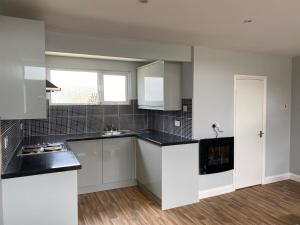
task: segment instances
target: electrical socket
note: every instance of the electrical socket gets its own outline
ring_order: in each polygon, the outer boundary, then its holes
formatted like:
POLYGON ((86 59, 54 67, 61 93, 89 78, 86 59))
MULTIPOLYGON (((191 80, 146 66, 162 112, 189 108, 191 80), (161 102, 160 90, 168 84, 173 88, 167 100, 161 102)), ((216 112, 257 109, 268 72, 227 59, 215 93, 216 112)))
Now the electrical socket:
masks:
POLYGON ((4 141, 4 148, 7 149, 8 145, 8 136, 5 136, 4 141))
POLYGON ((175 121, 175 126, 178 127, 180 126, 180 121, 176 120, 175 121))

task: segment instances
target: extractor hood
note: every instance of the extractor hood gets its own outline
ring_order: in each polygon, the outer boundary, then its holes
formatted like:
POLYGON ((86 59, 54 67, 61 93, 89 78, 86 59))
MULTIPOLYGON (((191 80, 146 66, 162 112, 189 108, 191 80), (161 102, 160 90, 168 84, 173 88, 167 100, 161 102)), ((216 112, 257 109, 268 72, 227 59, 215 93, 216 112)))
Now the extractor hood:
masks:
POLYGON ((61 91, 61 88, 58 87, 52 83, 50 81, 46 80, 46 92, 48 92, 61 91))

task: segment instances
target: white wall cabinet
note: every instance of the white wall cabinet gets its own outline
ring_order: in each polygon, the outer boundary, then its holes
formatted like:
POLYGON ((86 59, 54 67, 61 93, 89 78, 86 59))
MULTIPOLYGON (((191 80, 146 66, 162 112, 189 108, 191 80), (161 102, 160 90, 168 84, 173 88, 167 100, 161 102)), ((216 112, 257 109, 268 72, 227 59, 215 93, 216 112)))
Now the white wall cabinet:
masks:
POLYGON ((135 160, 134 161, 135 150, 133 142, 133 138, 127 138, 103 139, 103 183, 109 183, 123 181, 130 180, 134 178, 134 174, 135 160))
POLYGON ((135 175, 135 139, 131 137, 126 137, 122 138, 115 138, 99 140, 76 141, 68 143, 82 166, 82 169, 78 171, 78 190, 80 194, 100 191, 134 185, 136 184, 135 175))
POLYGON ((17 119, 23 119, 46 118, 46 94, 45 81, 46 77, 45 68, 45 32, 44 23, 40 21, 29 20, 4 16, 0 16, 0 60, 0 103, 2 107, 0 109, 0 116, 2 120, 17 119))
POLYGON ((138 107, 143 109, 164 110, 166 111, 171 110, 181 110, 181 65, 178 63, 165 62, 165 61, 160 60, 153 63, 142 66, 137 69, 138 85, 138 107))

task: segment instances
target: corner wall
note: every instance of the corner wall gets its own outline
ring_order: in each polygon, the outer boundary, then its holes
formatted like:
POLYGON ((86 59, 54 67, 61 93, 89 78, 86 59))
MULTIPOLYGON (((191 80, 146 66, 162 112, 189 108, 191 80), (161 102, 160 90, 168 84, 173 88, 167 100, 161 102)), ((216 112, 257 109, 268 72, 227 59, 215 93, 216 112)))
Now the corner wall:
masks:
MULTIPOLYGON (((283 56, 276 56, 250 53, 234 51, 213 49, 196 46, 194 49, 194 78, 193 101, 193 130, 194 138, 199 139, 215 137, 211 126, 212 122, 218 122, 224 132, 222 136, 234 136, 234 74, 249 75, 262 75, 267 76, 267 119, 266 142, 266 176, 272 176, 289 172, 290 150, 290 125, 291 71, 291 57, 283 56)), ((233 183, 233 171, 223 173, 199 176, 199 190, 206 190, 234 184, 233 183)))
POLYGON ((290 164, 290 171, 295 174, 300 175, 300 121, 300 57, 298 56, 293 58, 292 77, 292 104, 291 125, 291 143, 290 164))

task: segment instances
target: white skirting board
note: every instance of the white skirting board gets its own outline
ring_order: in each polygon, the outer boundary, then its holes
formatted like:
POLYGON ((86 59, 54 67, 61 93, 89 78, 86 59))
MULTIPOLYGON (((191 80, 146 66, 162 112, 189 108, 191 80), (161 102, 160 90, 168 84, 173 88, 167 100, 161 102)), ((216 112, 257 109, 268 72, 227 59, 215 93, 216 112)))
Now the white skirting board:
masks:
POLYGON ((272 176, 265 177, 263 184, 267 184, 281 181, 291 179, 289 180, 293 180, 299 182, 300 182, 300 175, 295 174, 291 173, 286 173, 284 174, 283 174, 272 176))
POLYGON ((300 175, 295 174, 291 173, 290 174, 290 179, 295 181, 300 182, 300 175))
POLYGON ((225 185, 227 186, 223 186, 207 190, 201 191, 199 193, 199 198, 200 200, 203 199, 224 194, 229 193, 235 191, 235 189, 233 185, 225 185))
POLYGON ((278 175, 265 177, 263 181, 263 184, 268 184, 281 181, 285 180, 290 179, 290 173, 283 173, 285 174, 280 174, 278 175))
MULTIPOLYGON (((235 189, 233 185, 227 185, 225 186, 219 187, 207 190, 201 191, 199 193, 199 198, 200 200, 203 199, 220 195, 228 193, 235 191, 235 189)), ((298 182, 300 182, 300 175, 295 174, 291 173, 285 173, 278 175, 265 177, 265 178, 263 181, 263 185, 277 182, 290 179, 291 180, 298 182)))
POLYGON ((135 179, 133 180, 122 181, 110 183, 98 185, 95 185, 83 187, 79 187, 78 190, 78 194, 84 194, 96 192, 102 191, 115 189, 122 188, 126 187, 135 186, 137 185, 137 181, 135 179))

